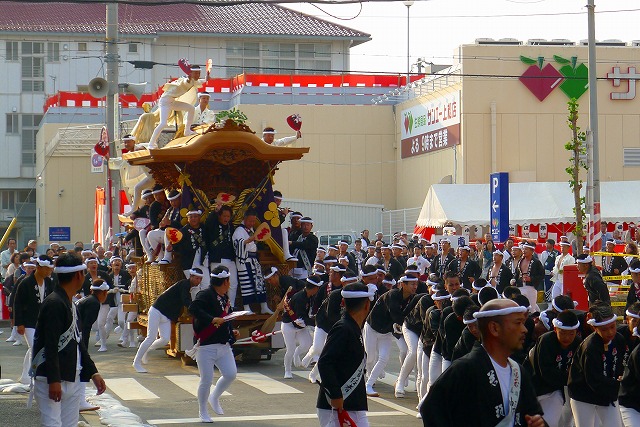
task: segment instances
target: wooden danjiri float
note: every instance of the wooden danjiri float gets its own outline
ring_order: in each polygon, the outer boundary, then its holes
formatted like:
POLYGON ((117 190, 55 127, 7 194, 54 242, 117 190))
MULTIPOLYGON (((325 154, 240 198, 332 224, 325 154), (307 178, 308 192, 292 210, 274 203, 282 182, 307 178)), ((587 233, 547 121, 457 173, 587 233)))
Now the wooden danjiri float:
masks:
MULTIPOLYGON (((299 160, 310 148, 277 147, 267 144, 244 123, 244 115, 233 111, 226 120, 214 125, 195 127, 196 135, 177 137, 161 148, 136 150, 122 155, 129 168, 146 167, 156 183, 161 184, 165 190, 176 189, 182 191, 181 221, 186 225, 186 212, 193 207, 203 209, 202 223, 208 214, 215 214, 215 203, 221 203, 219 194, 231 195, 234 225, 240 225, 246 210, 258 208, 259 220, 267 223, 274 235, 260 244, 258 254, 260 263, 264 272, 275 266, 284 274, 296 265, 284 260, 282 249, 276 238, 280 232, 280 221, 273 198, 272 186, 274 174, 280 161, 299 160), (268 210, 259 210, 266 205, 268 210)), ((184 277, 178 258, 181 254, 173 252, 173 263, 165 265, 141 264, 142 272, 140 292, 137 296, 138 324, 132 326, 145 329, 147 324, 147 313, 156 298, 167 288, 184 277)), ((189 361, 183 352, 193 346, 192 320, 186 309, 172 329, 172 337, 168 354, 189 361)), ((244 361, 257 361, 264 357, 269 358, 281 345, 274 346, 270 337, 267 341, 234 347, 235 354, 244 361)), ((234 319, 234 327, 240 328, 241 338, 249 337, 251 332, 263 326, 269 315, 253 314, 234 319)), ((280 299, 280 290, 265 282, 268 305, 273 311, 280 299)))

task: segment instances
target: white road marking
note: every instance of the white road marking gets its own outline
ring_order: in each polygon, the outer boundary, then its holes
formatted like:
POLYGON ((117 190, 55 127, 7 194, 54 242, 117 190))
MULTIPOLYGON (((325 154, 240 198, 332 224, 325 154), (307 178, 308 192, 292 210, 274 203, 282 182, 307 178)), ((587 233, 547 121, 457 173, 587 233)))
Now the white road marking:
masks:
POLYGON ((413 410, 404 407, 400 405, 379 397, 368 397, 368 399, 380 404, 388 407, 395 410, 408 415, 414 416, 417 414, 417 410, 413 410))
MULTIPOLYGON (((182 389, 194 396, 197 397, 197 392, 199 384, 199 375, 170 375, 164 377, 182 389)), ((231 394, 225 391, 222 395, 225 396, 231 396, 231 394)))
POLYGON ((113 379, 105 379, 106 384, 109 389, 122 400, 135 400, 154 399, 158 399, 159 397, 140 384, 139 382, 132 378, 117 378, 113 379))
MULTIPOLYGON (((386 372, 385 378, 381 379, 379 379, 375 382, 380 382, 395 387, 395 384, 399 376, 392 373, 386 372)), ((405 387, 405 391, 414 391, 416 390, 415 381, 413 381, 409 380, 408 385, 409 383, 408 387, 405 387)))
MULTIPOLYGON (((251 421, 280 420, 307 419, 317 419, 317 414, 313 413, 314 414, 293 414, 271 415, 247 416, 233 416, 213 417, 213 423, 224 422, 238 422, 242 421, 246 422, 251 421)), ((184 424, 193 423, 201 423, 199 418, 183 418, 179 419, 161 419, 147 420, 147 423, 155 425, 184 424)), ((367 417, 389 416, 404 416, 404 414, 396 411, 390 411, 386 412, 368 412, 367 417)))
POLYGON ((293 394, 304 393, 288 385, 262 374, 255 372, 249 373, 238 373, 236 379, 250 386, 254 387, 267 394, 293 394))

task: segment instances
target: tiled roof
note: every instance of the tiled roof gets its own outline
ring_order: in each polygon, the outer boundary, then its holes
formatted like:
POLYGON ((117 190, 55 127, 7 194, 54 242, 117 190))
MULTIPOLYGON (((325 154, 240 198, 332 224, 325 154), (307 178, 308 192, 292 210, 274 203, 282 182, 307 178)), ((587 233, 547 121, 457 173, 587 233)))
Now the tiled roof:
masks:
MULTIPOLYGON (((132 35, 154 35, 160 33, 198 33, 243 35, 321 37, 353 39, 356 44, 370 40, 370 35, 353 29, 310 16, 275 4, 259 3, 246 4, 225 6, 207 6, 195 4, 173 4, 150 6, 119 5, 120 33, 132 35)), ((0 1, 0 32, 25 33, 104 33, 105 29, 106 9, 104 4, 92 3, 24 3, 0 1)))

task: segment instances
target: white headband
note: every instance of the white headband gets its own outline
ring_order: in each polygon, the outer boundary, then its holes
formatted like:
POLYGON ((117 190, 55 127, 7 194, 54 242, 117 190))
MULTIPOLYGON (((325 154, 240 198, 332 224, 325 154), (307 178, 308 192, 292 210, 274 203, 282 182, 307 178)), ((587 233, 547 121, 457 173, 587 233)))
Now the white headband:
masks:
POLYGON ((438 301, 450 299, 451 295, 449 294, 444 294, 446 295, 437 296, 433 296, 432 299, 434 301, 438 301))
POLYGON ((302 219, 301 218, 300 223, 309 223, 313 224, 313 221, 310 217, 309 219, 302 219))
POLYGON ((190 269, 189 272, 190 276, 203 277, 204 277, 204 274, 200 273, 199 273, 195 270, 194 269, 190 269))
POLYGON ((274 274, 278 273, 278 269, 275 267, 271 267, 271 270, 269 274, 265 276, 264 275, 264 279, 268 279, 274 275, 274 274))
POLYGON ((317 249, 317 253, 318 252, 326 253, 327 252, 325 248, 321 247, 318 247, 317 249))
POLYGON ((118 257, 113 257, 111 258, 110 259, 110 263, 111 265, 114 261, 118 261, 118 260, 122 262, 123 261, 122 258, 118 257))
POLYGON ((551 328, 549 324, 549 319, 546 311, 544 311, 539 315, 539 319, 547 330, 550 330, 551 328))
POLYGON ((30 262, 25 262, 21 265, 24 267, 34 267, 35 269, 36 265, 34 263, 30 262))
POLYGON ((90 290, 101 291, 108 291, 109 289, 109 285, 105 282, 103 282, 100 286, 96 286, 94 285, 90 286, 90 290))
POLYGON ((386 274, 386 271, 385 270, 381 268, 377 268, 376 270, 376 274, 386 274))
POLYGON ((307 282, 312 284, 318 287, 322 286, 323 284, 323 282, 322 281, 318 282, 316 282, 312 280, 308 277, 306 279, 307 282))
POLYGON ((54 272, 57 273, 74 273, 72 272, 82 271, 86 269, 86 267, 83 263, 79 265, 73 266, 59 266, 54 268, 54 272))
POLYGON ((343 283, 351 281, 356 281, 359 279, 356 277, 350 277, 344 276, 339 280, 343 283))
POLYGON ((42 260, 38 258, 34 258, 33 261, 35 261, 39 266, 44 267, 48 267, 53 268, 54 266, 54 265, 51 261, 47 260, 42 260))
POLYGON ((361 277, 367 277, 376 276, 377 274, 377 270, 374 270, 374 271, 367 273, 362 273, 361 277))
POLYGON ((200 210, 192 210, 187 212, 187 216, 192 215, 202 215, 202 211, 200 210))
POLYGON ((399 280, 402 282, 407 282, 418 281, 418 278, 414 277, 404 276, 399 280))
POLYGON ((555 317, 552 321, 553 326, 559 329, 566 330, 575 330, 579 328, 580 326, 580 322, 577 322, 577 324, 572 326, 568 326, 564 325, 561 321, 556 318, 555 317))
POLYGON ((628 310, 625 311, 626 315, 637 319, 640 319, 640 315, 632 312, 628 310))
POLYGON ((85 261, 85 265, 89 263, 90 262, 94 262, 98 263, 98 259, 93 257, 91 258, 87 258, 85 261))
POLYGON ((564 311, 558 307, 555 302, 555 300, 552 300, 552 306, 555 310, 559 312, 564 311))
POLYGON ((570 242, 562 241, 558 243, 560 244, 558 245, 563 246, 571 246, 571 243, 570 242))
POLYGON ((592 263, 593 261, 593 259, 590 255, 583 259, 577 259, 576 261, 579 263, 587 264, 588 263, 592 263))
POLYGON ((514 307, 509 307, 501 309, 480 311, 474 313, 474 318, 478 319, 483 318, 499 316, 504 316, 509 315, 515 313, 524 313, 528 311, 527 307, 517 306, 512 306, 514 307))
POLYGON ((340 272, 346 272, 346 268, 345 268, 340 265, 337 265, 330 267, 330 270, 340 272))
POLYGON ((370 291, 345 291, 344 288, 341 292, 341 296, 346 299, 351 298, 369 298, 370 301, 373 301, 375 294, 376 293, 369 290, 370 291))
POLYGON ((640 268, 635 269, 633 268, 629 268, 629 271, 632 273, 640 273, 640 268))
POLYGON ((598 322, 594 319, 593 318, 588 320, 587 323, 588 324, 595 327, 604 326, 614 322, 617 320, 617 315, 614 314, 611 318, 598 322))
POLYGON ((212 278, 225 279, 230 277, 230 273, 228 271, 224 270, 217 274, 215 274, 211 273, 210 275, 212 278))
POLYGON ((395 279, 391 279, 393 280, 383 280, 382 283, 385 284, 389 284, 393 286, 397 283, 396 282, 395 279))
POLYGON ((428 279, 427 279, 426 283, 429 285, 434 286, 436 286, 440 284, 437 282, 432 281, 428 279))
POLYGON ((476 318, 473 319, 467 320, 468 319, 463 319, 463 324, 467 325, 478 322, 476 318))

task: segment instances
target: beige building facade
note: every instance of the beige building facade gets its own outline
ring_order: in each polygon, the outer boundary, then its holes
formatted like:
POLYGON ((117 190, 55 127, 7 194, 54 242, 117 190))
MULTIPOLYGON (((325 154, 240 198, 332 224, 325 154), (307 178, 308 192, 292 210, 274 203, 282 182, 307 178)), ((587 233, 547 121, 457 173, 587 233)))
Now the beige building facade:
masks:
MULTIPOLYGON (((415 98, 395 105, 397 143, 401 145, 405 115, 422 104, 440 104, 454 93, 459 93, 460 144, 437 151, 403 158, 401 150, 396 150, 397 171, 396 205, 398 209, 420 207, 430 186, 440 182, 467 184, 488 183, 490 173, 494 171, 509 172, 510 182, 527 182, 568 181, 565 170, 570 156, 563 146, 572 136, 567 124, 567 103, 571 96, 578 97, 580 115, 579 126, 586 132, 589 121, 589 94, 587 82, 587 47, 579 45, 538 45, 525 43, 520 45, 478 44, 461 46, 458 51, 460 62, 452 67, 452 75, 460 75, 459 79, 449 77, 449 84, 442 84, 444 77, 434 78, 414 89, 415 98)), ((597 55, 600 167, 602 181, 640 180, 640 165, 633 157, 640 151, 640 99, 635 99, 636 65, 640 57, 640 49, 635 46, 598 46, 597 55)))

